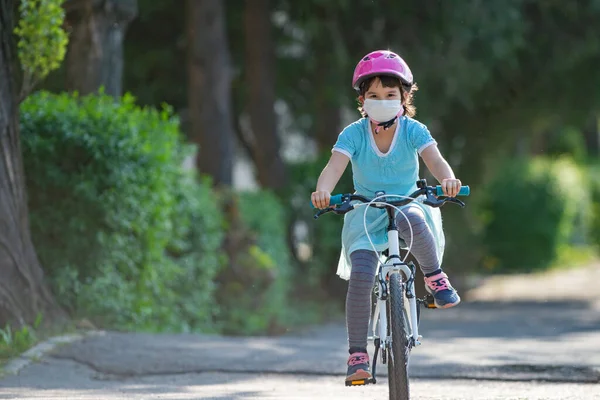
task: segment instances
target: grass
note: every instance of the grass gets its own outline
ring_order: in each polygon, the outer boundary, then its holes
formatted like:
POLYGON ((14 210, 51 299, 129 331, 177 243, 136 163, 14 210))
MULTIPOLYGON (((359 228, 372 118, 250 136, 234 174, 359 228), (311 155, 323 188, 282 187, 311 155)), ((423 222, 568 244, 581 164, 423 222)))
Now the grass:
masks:
POLYGON ((41 315, 38 315, 33 325, 34 326, 24 326, 19 329, 14 329, 8 324, 2 329, 0 329, 0 366, 6 364, 9 360, 27 350, 35 345, 39 342, 39 338, 36 332, 42 320, 41 315))
POLYGON ((599 253, 597 248, 593 246, 565 246, 559 250, 557 259, 549 266, 548 270, 555 270, 560 269, 562 270, 575 268, 587 265, 599 259, 599 253))

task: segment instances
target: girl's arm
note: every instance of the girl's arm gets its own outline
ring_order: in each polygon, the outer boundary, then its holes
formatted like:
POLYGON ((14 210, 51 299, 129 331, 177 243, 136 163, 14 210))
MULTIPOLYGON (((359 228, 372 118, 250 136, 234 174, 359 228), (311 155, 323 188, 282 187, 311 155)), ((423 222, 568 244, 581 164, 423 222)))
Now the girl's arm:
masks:
POLYGON ((456 179, 451 167, 441 154, 436 144, 427 147, 421 152, 421 156, 430 172, 441 183, 445 196, 455 197, 458 193, 461 187, 461 180, 456 179))
POLYGON ((334 151, 328 163, 323 170, 317 182, 316 191, 311 194, 311 201, 315 207, 321 209, 328 207, 329 205, 331 193, 335 187, 345 170, 349 161, 349 157, 339 152, 334 151))

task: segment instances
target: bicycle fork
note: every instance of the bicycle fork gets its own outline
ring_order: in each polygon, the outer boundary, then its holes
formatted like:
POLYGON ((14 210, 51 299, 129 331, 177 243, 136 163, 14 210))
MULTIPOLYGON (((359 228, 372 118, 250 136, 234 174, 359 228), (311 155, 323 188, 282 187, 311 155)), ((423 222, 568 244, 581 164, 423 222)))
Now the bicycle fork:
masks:
MULTIPOLYGON (((387 364, 388 351, 391 349, 391 345, 393 338, 388 333, 388 323, 386 303, 389 299, 388 278, 389 274, 396 272, 400 272, 404 275, 403 284, 405 299, 403 303, 405 308, 405 314, 409 318, 408 324, 410 337, 409 342, 411 347, 421 345, 418 329, 419 316, 418 303, 415 294, 414 283, 414 279, 416 271, 413 263, 406 264, 402 262, 399 253, 399 242, 398 231, 390 227, 388 231, 389 255, 385 263, 379 270, 377 281, 377 291, 378 289, 377 302, 373 316, 372 327, 375 350, 373 359, 373 363, 371 383, 376 383, 376 367, 379 350, 381 349, 382 353, 382 363, 387 364)), ((418 301, 426 305, 425 301, 418 301)))

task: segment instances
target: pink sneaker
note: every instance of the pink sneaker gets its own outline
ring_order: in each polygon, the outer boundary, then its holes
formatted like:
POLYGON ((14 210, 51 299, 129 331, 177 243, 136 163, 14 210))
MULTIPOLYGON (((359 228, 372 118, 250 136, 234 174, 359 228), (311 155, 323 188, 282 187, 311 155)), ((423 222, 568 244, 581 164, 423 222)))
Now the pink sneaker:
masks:
POLYGON ((461 300, 456 290, 451 285, 447 276, 443 271, 433 276, 424 278, 426 290, 434 297, 434 302, 437 308, 449 308, 458 305, 461 300))
POLYGON ((347 373, 346 382, 369 379, 372 377, 370 370, 369 356, 368 353, 356 352, 351 354, 348 360, 348 368, 347 373))

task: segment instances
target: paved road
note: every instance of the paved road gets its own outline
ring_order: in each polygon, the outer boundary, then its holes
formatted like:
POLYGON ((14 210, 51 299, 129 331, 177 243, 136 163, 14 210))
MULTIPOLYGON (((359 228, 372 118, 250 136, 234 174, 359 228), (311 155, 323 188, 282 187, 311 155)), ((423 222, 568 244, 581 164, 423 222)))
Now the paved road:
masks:
MULTIPOLYGON (((386 399, 386 377, 381 377, 380 384, 357 388, 347 388, 342 385, 346 359, 345 330, 342 324, 333 324, 275 338, 237 338, 200 335, 165 335, 102 333, 63 347, 13 376, 0 380, 0 399, 202 399, 356 399, 386 399)), ((600 399, 600 306, 581 300, 557 302, 465 303, 454 309, 425 311, 422 325, 423 345, 414 350, 411 360, 412 392, 415 399, 600 399)))
MULTIPOLYGON (((56 368, 52 374, 32 367, 31 373, 37 372, 46 382, 38 384, 30 384, 26 387, 3 388, 0 399, 75 399, 79 400, 170 399, 184 400, 201 399, 224 400, 291 399, 364 400, 387 399, 387 388, 385 383, 363 387, 348 388, 341 386, 339 377, 317 377, 302 375, 272 375, 256 373, 211 373, 149 376, 126 379, 116 379, 104 380, 79 365, 63 361, 51 364, 56 368)), ((412 398, 422 400, 460 400, 471 399, 483 400, 568 399, 577 400, 600 399, 600 388, 596 385, 458 380, 425 380, 417 379, 411 383, 412 398)))

